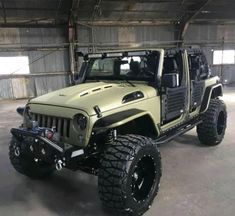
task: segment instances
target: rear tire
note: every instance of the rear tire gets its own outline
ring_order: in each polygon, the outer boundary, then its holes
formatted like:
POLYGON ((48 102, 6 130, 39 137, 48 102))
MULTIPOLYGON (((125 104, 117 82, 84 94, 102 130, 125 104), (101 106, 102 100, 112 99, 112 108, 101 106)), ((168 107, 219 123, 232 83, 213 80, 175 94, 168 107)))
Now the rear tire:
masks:
POLYGON ((212 146, 214 146, 220 144, 224 137, 227 123, 227 115, 226 106, 222 100, 216 99, 211 99, 208 110, 203 115, 203 122, 197 126, 197 131, 198 137, 201 143, 205 145, 212 146))
POLYGON ((47 177, 53 173, 55 169, 54 165, 45 163, 46 162, 35 162, 33 156, 32 156, 27 152, 27 148, 26 144, 22 141, 23 142, 20 142, 13 137, 10 143, 9 148, 9 158, 13 167, 15 168, 15 170, 22 174, 34 179, 41 179, 47 177))
POLYGON ((151 139, 137 135, 124 135, 118 137, 111 146, 108 147, 103 158, 102 158, 98 176, 98 185, 100 198, 104 206, 120 212, 136 215, 141 215, 149 209, 158 191, 161 175, 161 156, 156 146, 151 139))

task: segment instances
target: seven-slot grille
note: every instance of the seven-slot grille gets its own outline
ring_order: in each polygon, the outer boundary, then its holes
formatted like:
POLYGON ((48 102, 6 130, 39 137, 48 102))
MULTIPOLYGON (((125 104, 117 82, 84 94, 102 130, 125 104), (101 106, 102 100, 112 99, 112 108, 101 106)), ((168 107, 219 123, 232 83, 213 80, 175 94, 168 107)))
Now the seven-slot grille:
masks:
POLYGON ((38 122, 39 127, 47 127, 49 128, 56 127, 56 131, 63 137, 69 137, 70 133, 70 128, 71 120, 69 119, 58 117, 50 116, 39 114, 33 113, 33 119, 38 122))

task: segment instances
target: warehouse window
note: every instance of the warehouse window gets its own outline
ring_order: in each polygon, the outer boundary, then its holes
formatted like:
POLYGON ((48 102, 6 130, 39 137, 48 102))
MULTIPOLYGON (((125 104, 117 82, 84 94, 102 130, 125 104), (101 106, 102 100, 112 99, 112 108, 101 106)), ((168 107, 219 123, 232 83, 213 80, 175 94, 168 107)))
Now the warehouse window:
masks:
POLYGON ((235 64, 235 50, 215 50, 213 53, 213 63, 214 65, 227 64, 235 64))
POLYGON ((125 73, 130 70, 130 63, 132 59, 133 61, 141 63, 141 58, 139 57, 127 57, 129 58, 126 57, 121 60, 126 61, 126 64, 122 64, 121 67, 121 74, 125 73))
POLYGON ((16 56, 14 57, 0 57, 0 75, 20 74, 29 74, 30 70, 29 69, 29 60, 27 56, 16 56))

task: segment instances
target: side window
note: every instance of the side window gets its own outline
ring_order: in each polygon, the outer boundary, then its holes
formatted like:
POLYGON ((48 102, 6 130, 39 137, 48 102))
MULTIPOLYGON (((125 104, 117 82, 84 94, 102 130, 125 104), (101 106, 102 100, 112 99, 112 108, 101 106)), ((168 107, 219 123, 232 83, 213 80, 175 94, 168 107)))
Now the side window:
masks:
POLYGON ((179 54, 171 55, 166 55, 164 58, 163 71, 163 75, 166 74, 170 74, 174 73, 178 75, 179 77, 179 84, 181 85, 183 77, 183 70, 182 57, 180 53, 179 54))
POLYGON ((98 76, 100 72, 104 73, 106 75, 112 75, 113 73, 113 69, 114 61, 110 61, 109 59, 100 59, 96 60, 92 66, 92 69, 91 69, 93 73, 93 75, 96 75, 96 72, 98 76))
POLYGON ((201 79, 205 79, 209 77, 207 76, 210 76, 210 69, 206 58, 204 54, 201 55, 201 60, 200 73, 201 79))
POLYGON ((199 64, 199 60, 198 56, 194 55, 188 55, 189 67, 190 79, 193 80, 198 80, 199 78, 199 68, 200 68, 199 64))
POLYGON ((190 79, 193 80, 199 81, 207 78, 210 73, 209 67, 205 56, 204 55, 200 53, 201 54, 189 54, 188 57, 189 65, 190 79))
POLYGON ((135 57, 136 56, 132 57, 126 57, 122 59, 122 61, 126 61, 126 64, 122 64, 120 68, 120 75, 127 75, 128 73, 128 72, 132 71, 134 74, 134 71, 139 70, 139 71, 135 73, 138 74, 140 70, 141 60, 141 58, 139 57, 135 57))

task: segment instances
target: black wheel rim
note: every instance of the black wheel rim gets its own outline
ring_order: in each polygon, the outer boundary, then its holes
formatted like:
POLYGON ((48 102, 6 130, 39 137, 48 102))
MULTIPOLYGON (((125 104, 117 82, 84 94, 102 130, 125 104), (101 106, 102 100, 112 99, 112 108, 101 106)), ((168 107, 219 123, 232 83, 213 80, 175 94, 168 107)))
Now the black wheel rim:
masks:
POLYGON ((221 135, 223 133, 225 125, 225 118, 224 113, 222 110, 219 114, 217 124, 217 131, 218 135, 221 135))
POLYGON ((150 156, 144 156, 144 157, 140 159, 135 167, 132 177, 132 194, 135 201, 139 202, 144 201, 148 198, 152 188, 155 182, 155 178, 156 174, 155 168, 156 164, 154 163, 154 159, 150 156))

